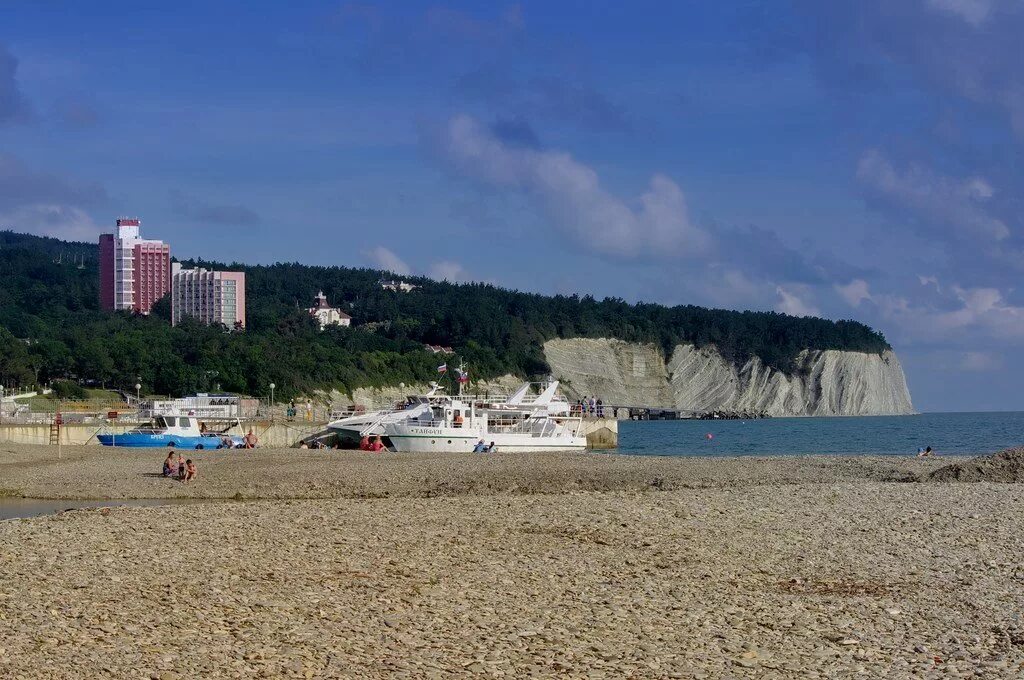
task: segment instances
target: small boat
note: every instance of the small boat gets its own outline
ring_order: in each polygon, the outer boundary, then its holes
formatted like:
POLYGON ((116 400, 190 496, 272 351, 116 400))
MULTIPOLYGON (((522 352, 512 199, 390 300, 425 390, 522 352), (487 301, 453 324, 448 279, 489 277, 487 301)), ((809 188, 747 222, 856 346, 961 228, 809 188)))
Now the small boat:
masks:
POLYGON ((244 446, 242 437, 202 431, 198 423, 198 419, 193 416, 165 415, 154 416, 152 426, 139 428, 120 434, 111 433, 96 435, 99 442, 105 446, 148 448, 168 447, 200 450, 205 449, 237 448, 244 446))

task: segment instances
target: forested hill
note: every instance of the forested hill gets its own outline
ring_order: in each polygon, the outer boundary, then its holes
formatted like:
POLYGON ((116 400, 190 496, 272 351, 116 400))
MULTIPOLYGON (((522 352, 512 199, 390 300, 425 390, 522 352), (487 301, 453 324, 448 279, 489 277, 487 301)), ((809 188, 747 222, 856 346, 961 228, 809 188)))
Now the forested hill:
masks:
POLYGON ((858 322, 792 317, 776 313, 715 310, 692 306, 665 307, 653 304, 630 304, 618 299, 527 294, 483 284, 454 284, 413 277, 404 279, 421 287, 407 294, 383 290, 378 281, 392 275, 377 270, 283 264, 269 266, 184 262, 247 272, 247 330, 240 334, 190 323, 169 327, 169 304, 164 300, 149 318, 98 311, 97 246, 0 231, 0 383, 21 384, 66 377, 121 386, 133 385, 140 376, 145 390, 172 395, 215 388, 263 396, 273 381, 283 399, 308 389, 334 387, 345 392, 361 386, 422 382, 436 378, 437 357, 423 349, 424 343, 453 346, 470 367, 473 379, 512 373, 525 377, 544 375, 548 370, 541 345, 554 337, 609 337, 638 342, 654 342, 669 351, 678 343, 715 344, 726 358, 739 364, 756 354, 767 364, 788 371, 801 349, 828 349, 877 352, 890 348, 881 334, 858 322), (305 310, 321 288, 331 303, 353 315, 353 328, 319 331, 305 310))

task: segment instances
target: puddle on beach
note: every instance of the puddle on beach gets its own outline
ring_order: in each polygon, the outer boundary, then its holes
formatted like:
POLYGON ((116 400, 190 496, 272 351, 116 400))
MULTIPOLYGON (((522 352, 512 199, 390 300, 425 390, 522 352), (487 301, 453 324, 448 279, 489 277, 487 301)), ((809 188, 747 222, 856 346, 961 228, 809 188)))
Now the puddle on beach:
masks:
POLYGON ((0 497, 0 521, 4 520, 34 517, 51 514, 55 514, 64 510, 75 509, 132 506, 156 506, 209 503, 210 499, 132 499, 110 500, 61 500, 0 497))

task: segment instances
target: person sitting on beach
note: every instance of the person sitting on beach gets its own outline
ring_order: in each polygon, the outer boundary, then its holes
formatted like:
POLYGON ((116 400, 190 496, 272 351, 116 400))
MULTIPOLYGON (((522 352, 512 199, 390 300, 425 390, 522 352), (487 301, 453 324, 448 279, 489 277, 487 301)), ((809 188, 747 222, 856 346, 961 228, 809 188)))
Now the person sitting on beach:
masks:
POLYGON ((186 463, 181 454, 177 454, 177 478, 183 481, 186 474, 186 463))
POLYGON ((381 436, 377 435, 371 446, 371 451, 378 453, 385 449, 381 436))
POLYGON ((497 448, 495 442, 491 441, 489 445, 486 447, 485 451, 489 453, 493 453, 497 452, 497 448))
POLYGON ((933 455, 932 447, 928 446, 923 450, 919 450, 918 457, 929 457, 933 455))
POLYGON ((185 472, 182 479, 184 483, 195 480, 197 476, 197 469, 195 465, 191 459, 188 459, 185 464, 185 472))
POLYGON ((486 452, 487 447, 483 439, 480 439, 474 447, 472 452, 477 453, 486 452))
POLYGON ((244 447, 247 449, 253 449, 257 447, 258 439, 251 427, 248 432, 244 437, 244 447))
POLYGON ((163 463, 163 468, 162 473, 164 477, 176 477, 178 473, 178 466, 173 452, 168 452, 168 456, 163 463))
POLYGON ((361 438, 359 446, 360 450, 365 451, 371 451, 372 447, 368 436, 365 435, 361 438))
POLYGON ((234 444, 230 436, 224 433, 221 438, 219 448, 227 448, 229 449, 234 447, 234 444))

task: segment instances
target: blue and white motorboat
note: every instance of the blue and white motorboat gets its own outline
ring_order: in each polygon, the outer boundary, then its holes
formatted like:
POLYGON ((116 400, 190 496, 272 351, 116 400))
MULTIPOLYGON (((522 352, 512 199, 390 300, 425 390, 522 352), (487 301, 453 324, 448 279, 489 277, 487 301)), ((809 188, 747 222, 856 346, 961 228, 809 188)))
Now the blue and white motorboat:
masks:
POLYGON ((152 426, 139 428, 120 434, 111 433, 96 435, 99 442, 105 446, 148 448, 164 447, 190 449, 209 449, 238 448, 245 445, 242 437, 202 431, 195 416, 159 415, 154 417, 152 426))

